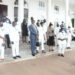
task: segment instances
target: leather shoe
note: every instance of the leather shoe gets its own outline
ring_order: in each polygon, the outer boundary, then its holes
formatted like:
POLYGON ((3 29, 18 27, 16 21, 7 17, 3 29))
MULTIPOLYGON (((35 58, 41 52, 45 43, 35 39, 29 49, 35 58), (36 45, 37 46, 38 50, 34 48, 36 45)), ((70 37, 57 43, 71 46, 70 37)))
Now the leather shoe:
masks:
POLYGON ((17 57, 13 57, 13 59, 17 59, 17 57))
POLYGON ((21 56, 16 56, 17 58, 21 58, 21 56))
POLYGON ((32 54, 32 56, 35 56, 35 54, 32 54))
POLYGON ((61 54, 62 57, 65 57, 63 56, 65 55, 61 54))

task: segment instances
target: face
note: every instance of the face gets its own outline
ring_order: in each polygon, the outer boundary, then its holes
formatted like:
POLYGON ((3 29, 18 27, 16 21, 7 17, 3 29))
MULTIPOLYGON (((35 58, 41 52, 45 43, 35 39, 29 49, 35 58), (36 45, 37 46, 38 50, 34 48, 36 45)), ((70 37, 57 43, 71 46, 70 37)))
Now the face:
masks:
POLYGON ((35 24, 35 20, 34 21, 33 19, 32 24, 35 24))

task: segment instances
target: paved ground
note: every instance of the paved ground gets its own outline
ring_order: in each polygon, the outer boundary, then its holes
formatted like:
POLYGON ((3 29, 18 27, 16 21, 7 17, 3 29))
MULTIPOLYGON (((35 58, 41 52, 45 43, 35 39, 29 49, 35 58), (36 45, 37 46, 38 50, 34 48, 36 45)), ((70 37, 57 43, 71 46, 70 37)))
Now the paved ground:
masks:
POLYGON ((47 46, 45 47, 47 52, 46 54, 41 54, 41 53, 34 57, 31 56, 30 46, 29 45, 20 43, 21 44, 20 47, 20 52, 22 57, 21 59, 13 60, 12 57, 11 53, 11 49, 7 49, 5 53, 6 58, 5 59, 4 61, 0 62, 0 75, 75 75, 75 46, 74 48, 75 42, 73 41, 71 45, 72 45, 72 50, 70 50, 65 53, 65 57, 58 57, 56 53, 57 53, 56 49, 54 52, 48 52, 48 50, 47 46))
MULTIPOLYGON (((10 49, 6 49, 5 52, 5 60, 4 61, 0 61, 1 65, 3 63, 8 63, 16 61, 25 60, 33 58, 31 54, 31 52, 30 45, 25 43, 20 42, 20 53, 22 58, 17 60, 14 60, 12 57, 12 50, 10 49)), ((56 54, 57 50, 56 47, 54 52, 48 52, 48 48, 45 44, 45 49, 47 53, 44 55, 40 52, 35 58, 38 57, 49 55, 54 54, 56 54)), ((75 41, 72 41, 72 45, 71 43, 72 47, 73 50, 74 48, 75 41)))
POLYGON ((75 75, 75 50, 71 50, 73 51, 69 51, 65 53, 65 57, 58 57, 57 54, 50 55, 37 58, 36 60, 35 57, 33 59, 27 60, 18 61, 4 64, 0 64, 0 75, 75 75))

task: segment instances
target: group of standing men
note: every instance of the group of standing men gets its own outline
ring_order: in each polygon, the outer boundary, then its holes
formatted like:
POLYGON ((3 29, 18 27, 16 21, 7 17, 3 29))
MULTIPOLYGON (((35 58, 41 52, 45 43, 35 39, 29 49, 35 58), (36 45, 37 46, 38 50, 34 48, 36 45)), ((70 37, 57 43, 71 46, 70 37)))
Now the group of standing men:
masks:
POLYGON ((19 40, 20 38, 19 37, 20 36, 20 31, 18 25, 17 25, 17 20, 13 21, 13 23, 11 23, 11 21, 6 17, 0 19, 0 60, 4 60, 4 53, 5 53, 5 49, 6 47, 10 48, 11 47, 12 50, 12 56, 13 58, 16 59, 16 58, 21 58, 20 53, 19 53, 19 40), (6 44, 6 43, 8 43, 6 44), (10 39, 9 39, 10 38, 10 39), (7 45, 7 46, 6 46, 7 45))
POLYGON ((65 49, 68 48, 66 49, 71 49, 71 45, 72 35, 72 31, 70 26, 69 25, 67 29, 65 25, 63 21, 61 25, 56 24, 58 25, 54 28, 53 29, 53 25, 54 24, 50 23, 47 30, 47 25, 45 28, 44 26, 46 25, 44 25, 46 21, 44 22, 45 21, 41 22, 40 23, 39 19, 35 25, 35 21, 32 17, 31 20, 31 25, 29 27, 30 33, 30 37, 31 47, 32 55, 35 56, 39 51, 40 50, 42 50, 42 53, 46 53, 44 46, 45 42, 47 42, 47 44, 49 47, 49 51, 54 51, 54 48, 52 48, 56 46, 58 51, 58 56, 60 56, 64 57, 65 49), (37 39, 38 41, 38 45, 36 45, 37 43, 37 39), (41 45, 41 49, 40 48, 41 45))
MULTIPOLYGON (((48 27, 48 29, 46 25, 45 26, 46 21, 45 19, 42 21, 38 20, 36 24, 35 25, 35 21, 33 17, 31 17, 31 25, 29 25, 28 30, 29 28, 30 36, 29 34, 30 38, 31 50, 32 56, 35 56, 39 51, 40 50, 42 50, 42 53, 46 53, 44 46, 44 45, 47 41, 48 44, 47 44, 49 47, 49 52, 50 50, 50 46, 52 47, 51 50, 53 50, 53 46, 56 45, 54 46, 58 46, 58 56, 64 56, 65 49, 67 46, 68 50, 70 47, 71 39, 72 31, 71 31, 69 26, 68 29, 65 27, 63 23, 59 26, 61 27, 59 27, 58 23, 56 28, 55 26, 55 30, 53 27, 51 22, 49 26, 48 27), (41 49, 40 48, 41 45, 41 49)), ((5 43, 8 42, 7 46, 10 48, 11 46, 12 51, 12 55, 14 59, 21 58, 19 51, 19 44, 21 29, 18 24, 17 19, 15 19, 15 22, 14 20, 12 24, 11 22, 8 18, 4 17, 6 18, 0 19, 0 60, 4 60, 4 56, 5 46, 6 48, 5 43)), ((22 29, 24 30, 25 25, 24 27, 23 24, 26 25, 27 25, 26 22, 23 21, 22 25, 22 29)), ((25 32, 22 33, 22 35, 24 35, 28 36, 28 31, 26 28, 27 33, 25 32)), ((22 37, 23 41, 24 43, 24 37, 22 37)))

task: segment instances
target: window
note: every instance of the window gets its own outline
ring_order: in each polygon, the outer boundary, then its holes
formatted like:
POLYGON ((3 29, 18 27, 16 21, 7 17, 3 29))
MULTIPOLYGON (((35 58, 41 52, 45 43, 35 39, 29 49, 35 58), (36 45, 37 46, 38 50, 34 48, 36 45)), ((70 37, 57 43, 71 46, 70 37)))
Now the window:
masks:
POLYGON ((24 17, 27 21, 28 17, 28 9, 25 9, 24 7, 24 17))
POLYGON ((14 7, 14 18, 18 18, 18 7, 14 7))
POLYGON ((71 19, 72 26, 74 29, 74 18, 71 19))
POLYGON ((3 1, 1 0, 0 0, 1 3, 3 1))
POLYGON ((18 0, 15 0, 14 4, 17 5, 18 5, 18 0))
POLYGON ((41 1, 39 1, 39 6, 40 8, 44 8, 45 6, 45 2, 41 1))

